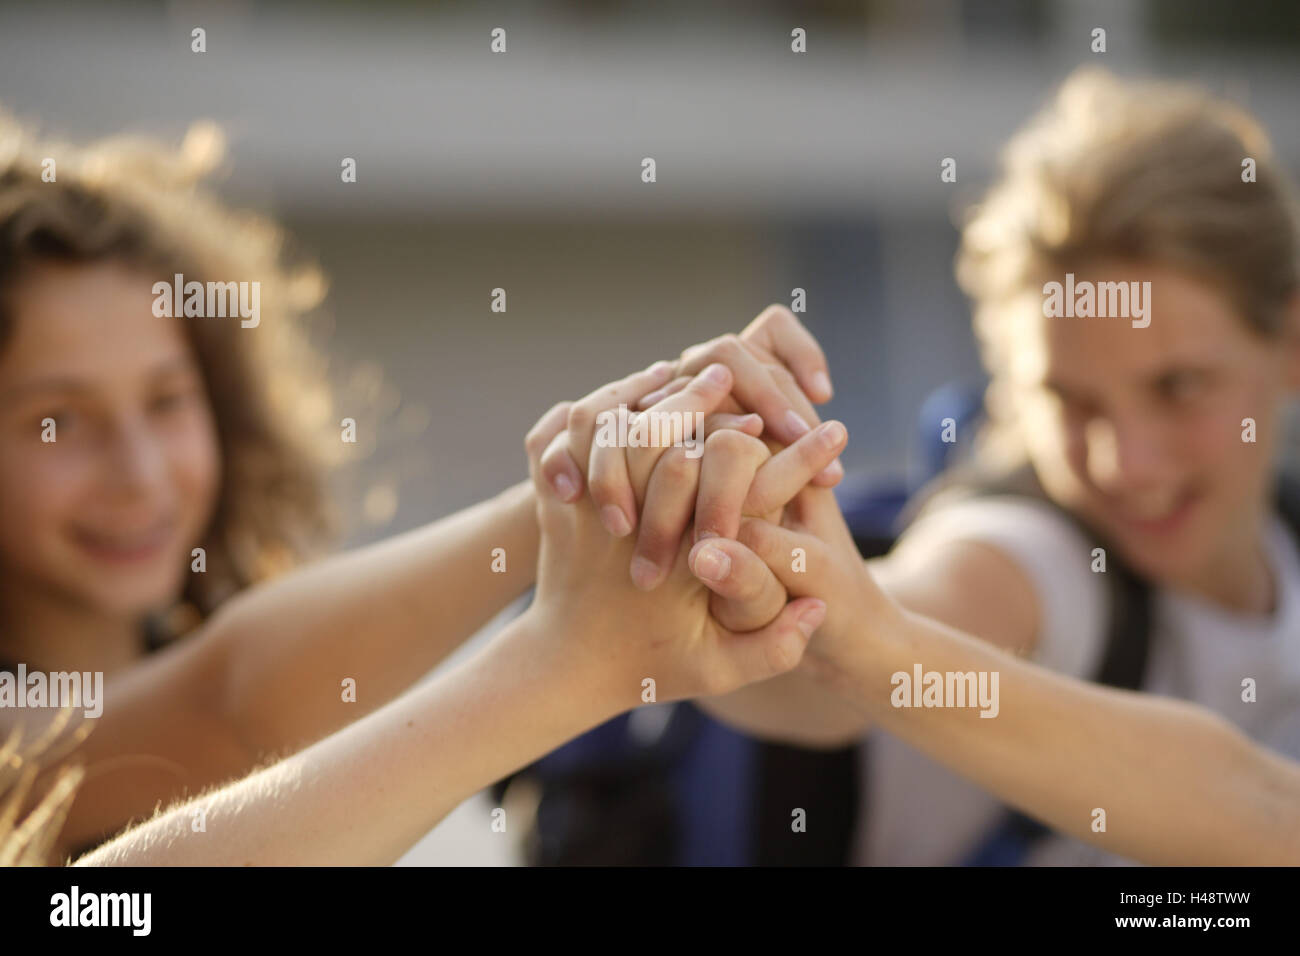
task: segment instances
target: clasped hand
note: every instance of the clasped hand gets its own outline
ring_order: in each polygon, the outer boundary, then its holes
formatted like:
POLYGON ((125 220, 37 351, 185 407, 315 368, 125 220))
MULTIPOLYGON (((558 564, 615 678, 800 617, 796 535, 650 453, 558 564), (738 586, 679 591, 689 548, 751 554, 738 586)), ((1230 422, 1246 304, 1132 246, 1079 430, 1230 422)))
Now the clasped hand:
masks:
POLYGON ((740 337, 725 337, 687 351, 676 363, 663 362, 548 411, 529 433, 526 446, 537 495, 542 541, 534 614, 544 618, 545 633, 562 634, 616 712, 642 703, 647 678, 653 679, 657 701, 722 694, 797 666, 811 636, 827 617, 827 603, 816 595, 791 598, 781 568, 799 564, 795 549, 807 544, 779 526, 789 506, 808 490, 824 497, 839 517, 829 492, 814 486, 834 484, 843 474, 836 460, 848 437, 838 421, 818 425, 808 397, 824 401, 830 394, 824 359, 813 338, 785 310, 768 310, 740 337), (651 415, 685 432, 702 419, 704 434, 661 434, 656 444, 624 447, 596 440, 602 415, 651 415), (778 553, 786 542, 796 542, 785 555, 778 553))

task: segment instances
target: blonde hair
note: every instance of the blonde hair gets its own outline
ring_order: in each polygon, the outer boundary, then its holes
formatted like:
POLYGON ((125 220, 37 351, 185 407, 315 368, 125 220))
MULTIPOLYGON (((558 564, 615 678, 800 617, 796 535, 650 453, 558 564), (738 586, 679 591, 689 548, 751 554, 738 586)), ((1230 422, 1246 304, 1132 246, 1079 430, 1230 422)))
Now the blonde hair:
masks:
POLYGON ((973 300, 975 333, 991 380, 986 404, 994 434, 1013 416, 1002 380, 1015 342, 1006 332, 1008 311, 1019 298, 1040 292, 1043 281, 1102 259, 1118 259, 1166 265, 1193 273, 1217 287, 1254 332, 1268 337, 1280 332, 1285 306, 1300 285, 1296 211, 1293 196, 1262 127, 1245 111, 1194 86, 1152 81, 1126 81, 1090 67, 1067 78, 1052 102, 1011 138, 1003 153, 1001 177, 966 219, 956 265, 958 282, 973 300), (1243 182, 1244 160, 1254 160, 1255 182, 1243 182))

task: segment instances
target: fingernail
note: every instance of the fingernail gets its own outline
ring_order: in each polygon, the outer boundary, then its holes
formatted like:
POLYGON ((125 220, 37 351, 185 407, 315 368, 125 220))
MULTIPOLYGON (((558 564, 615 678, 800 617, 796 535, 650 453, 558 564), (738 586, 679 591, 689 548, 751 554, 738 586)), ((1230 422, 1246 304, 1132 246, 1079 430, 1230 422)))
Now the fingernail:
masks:
POLYGON ((730 373, 725 365, 718 363, 714 363, 705 371, 704 376, 706 380, 715 385, 725 385, 729 383, 730 373))
POLYGON ((661 360, 653 364, 648 370, 649 374, 655 378, 663 378, 667 377, 674 367, 674 363, 665 360, 661 360))
POLYGON ((552 484, 557 494, 562 501, 569 502, 576 496, 577 491, 577 487, 567 474, 560 471, 553 480, 552 484))
POLYGON ((720 582, 726 579, 731 569, 731 560, 726 553, 717 548, 707 546, 702 548, 697 552, 694 563, 694 569, 697 576, 709 581, 720 582))
POLYGON ((810 425, 797 413, 792 409, 787 411, 785 418, 787 426, 796 437, 802 436, 810 431, 810 425))
POLYGON ((818 477, 829 482, 837 482, 844 477, 844 469, 838 458, 829 465, 820 472, 818 477))
POLYGON ((642 398, 638 404, 643 408, 651 406, 664 398, 666 394, 666 389, 658 389, 648 394, 642 398))
POLYGON ((632 530, 631 523, 622 509, 616 505, 610 504, 601 508, 600 515, 601 520, 606 530, 616 537, 624 537, 632 530))
POLYGON ((810 637, 824 621, 826 616, 826 605, 819 601, 802 613, 797 620, 797 625, 804 637, 810 637))
POLYGON ((811 383, 813 388, 818 394, 825 395, 828 399, 832 396, 833 392, 832 386, 828 375, 822 371, 818 371, 813 374, 811 378, 811 383))
POLYGON ((695 540, 696 542, 713 537, 719 537, 719 534, 715 531, 707 529, 699 530, 695 533, 695 540))
POLYGON ((655 563, 643 557, 638 556, 632 560, 630 570, 632 580, 637 587, 643 590, 651 590, 658 582, 660 578, 660 569, 655 563))
POLYGON ((845 428, 840 422, 832 421, 822 427, 819 439, 827 449, 836 447, 847 439, 847 433, 845 428))

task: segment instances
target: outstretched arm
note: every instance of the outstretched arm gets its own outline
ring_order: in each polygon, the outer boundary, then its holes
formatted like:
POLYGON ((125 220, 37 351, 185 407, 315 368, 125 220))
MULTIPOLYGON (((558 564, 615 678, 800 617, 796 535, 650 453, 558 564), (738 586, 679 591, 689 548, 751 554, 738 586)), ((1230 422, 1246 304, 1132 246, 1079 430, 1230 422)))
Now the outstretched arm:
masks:
MULTIPOLYGON (((802 666, 868 722, 875 723, 1011 804, 1059 830, 1123 856, 1155 865, 1300 864, 1300 766, 1258 745, 1206 708, 1169 698, 1107 688, 1052 672, 967 634, 902 608, 820 539, 802 531, 747 519, 737 538, 766 561, 792 595, 834 594, 837 599, 825 626, 812 640, 802 666), (988 687, 996 674, 996 717, 981 717, 979 707, 894 707, 891 696, 918 664, 923 672, 988 674, 988 687), (791 574, 787 555, 794 546, 806 549, 808 566, 822 573, 791 574), (1095 809, 1105 810, 1106 831, 1093 831, 1095 809)), ((807 490, 795 506, 811 526, 820 524, 816 511, 835 506, 821 491, 807 490)))
POLYGON ((232 599, 195 636, 139 664, 107 683, 102 717, 78 751, 89 771, 62 833, 59 848, 63 854, 100 838, 160 804, 247 772, 269 756, 306 745, 383 704, 408 687, 533 582, 538 536, 531 485, 518 485, 485 502, 410 533, 312 565, 232 599), (492 548, 506 550, 506 572, 489 574, 492 548), (343 701, 342 679, 356 680, 355 703, 343 701))
MULTIPOLYGON (((824 603, 814 598, 785 603, 783 591, 770 619, 740 634, 720 626, 709 614, 709 596, 685 567, 689 548, 683 543, 661 590, 651 595, 635 587, 625 573, 634 543, 610 538, 598 523, 591 503, 570 507, 545 498, 538 504, 544 538, 535 604, 473 660, 284 761, 143 824, 81 861, 87 864, 374 864, 391 862, 457 804, 477 790, 604 719, 640 703, 648 677, 661 701, 728 689, 795 665, 811 631, 824 619, 824 603), (193 825, 201 811, 204 828, 193 825)), ((790 454, 761 467, 754 461, 747 475, 781 504, 833 458, 835 448, 823 446, 809 455, 790 454)), ((728 375, 682 393, 681 399, 706 411, 726 395, 728 375)), ((541 450, 549 443, 544 430, 529 437, 534 475, 541 450)), ((667 455, 662 467, 672 471, 680 466, 667 455)))
POLYGON ((81 865, 385 865, 393 862, 465 798, 622 709, 600 694, 591 661, 557 655, 530 616, 512 621, 484 650, 465 663, 316 744, 238 782, 177 807, 129 831, 77 862, 81 865), (195 830, 201 813, 204 828, 195 830))
MULTIPOLYGON (((533 582, 539 541, 532 485, 521 484, 488 501, 426 527, 307 568, 231 600, 194 638, 133 668, 106 688, 110 703, 83 751, 91 771, 64 829, 62 851, 84 845, 165 801, 247 772, 265 757, 305 746, 388 701, 436 664, 533 582), (355 680, 355 702, 342 699, 343 679, 355 680)), ((771 363, 760 369, 728 339, 692 352, 692 363, 715 351, 732 372, 738 399, 781 412, 793 404, 808 407, 783 362, 828 395, 820 352, 793 318, 770 309, 745 332, 771 363)), ((665 362, 628 378, 636 387, 620 397, 634 407, 643 396, 668 385, 677 365, 665 362)), ((583 401, 609 398, 608 388, 583 401)), ((664 404, 681 403, 680 391, 664 404)), ((568 413, 567 402, 552 412, 568 413)), ((585 476, 575 476, 575 493, 585 476)))
POLYGON ((925 618, 905 612, 887 628, 872 627, 873 636, 838 678, 881 726, 1011 804, 1059 830, 1118 854, 1154 865, 1295 865, 1300 863, 1300 766, 1258 745, 1208 709, 1176 699, 1108 688, 1054 673, 925 618), (994 719, 981 719, 977 710, 891 707, 891 675, 911 671, 917 661, 927 671, 950 672, 987 671, 999 674, 1000 709, 994 719), (1105 832, 1093 831, 1097 809, 1105 810, 1105 832))

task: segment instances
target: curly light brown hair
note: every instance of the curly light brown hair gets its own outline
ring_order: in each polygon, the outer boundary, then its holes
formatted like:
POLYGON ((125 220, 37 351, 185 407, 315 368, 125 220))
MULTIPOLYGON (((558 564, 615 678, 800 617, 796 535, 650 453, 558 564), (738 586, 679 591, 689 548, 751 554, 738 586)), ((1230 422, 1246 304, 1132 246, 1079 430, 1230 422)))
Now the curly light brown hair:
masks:
POLYGON ((186 323, 185 329, 214 415, 223 464, 217 507, 200 544, 206 551, 207 573, 190 575, 179 605, 190 619, 173 630, 185 630, 236 591, 287 568, 323 547, 332 537, 334 522, 326 504, 322 458, 309 452, 309 436, 332 412, 323 359, 307 342, 301 322, 323 299, 325 281, 316 267, 289 262, 285 232, 264 216, 235 211, 220 202, 204 183, 221 164, 225 149, 220 130, 208 123, 193 126, 178 149, 145 138, 117 137, 78 147, 39 138, 0 109, 0 350, 13 333, 15 294, 31 271, 43 263, 86 264, 109 261, 203 281, 253 280, 261 283, 261 324, 254 330, 223 322, 186 323), (54 159, 52 182, 42 175, 54 159))

